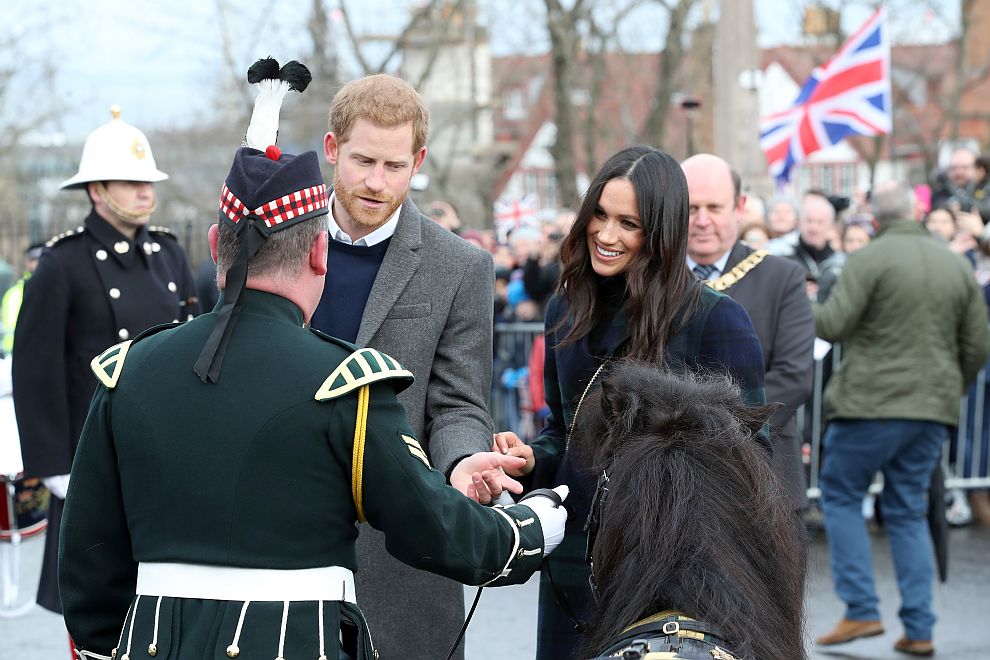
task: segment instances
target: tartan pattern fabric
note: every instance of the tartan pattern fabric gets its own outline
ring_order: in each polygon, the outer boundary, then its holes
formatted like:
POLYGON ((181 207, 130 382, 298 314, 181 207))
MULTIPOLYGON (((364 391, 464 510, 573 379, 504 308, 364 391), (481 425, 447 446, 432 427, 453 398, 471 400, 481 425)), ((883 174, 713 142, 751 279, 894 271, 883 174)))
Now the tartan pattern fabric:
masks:
MULTIPOLYGON (((565 452, 566 432, 572 421, 576 404, 589 380, 606 356, 592 356, 587 337, 561 348, 556 345, 567 334, 568 326, 552 331, 568 313, 565 301, 555 294, 547 308, 544 378, 546 400, 551 414, 541 434, 531 442, 537 461, 529 486, 536 488, 567 484, 571 491, 568 500, 570 512, 564 541, 547 559, 554 581, 565 595, 571 607, 581 615, 593 616, 593 604, 587 582, 590 572, 585 562, 586 535, 583 530, 595 488, 595 477, 578 466, 585 462, 565 452)), ((674 369, 727 372, 741 387, 744 401, 752 405, 765 404, 763 351, 748 315, 740 305, 724 294, 703 286, 698 309, 685 327, 669 342, 666 355, 667 364, 674 369)), ((557 605, 548 587, 543 584, 539 608, 540 626, 538 630, 537 660, 576 658, 583 641, 571 622, 557 605)), ((629 324, 621 312, 611 320, 602 343, 610 354, 621 352, 628 335, 629 324)), ((595 383, 598 387, 611 364, 595 383)))
POLYGON ((328 207, 328 197, 325 184, 306 188, 272 200, 250 211, 238 197, 231 192, 225 183, 222 188, 220 199, 220 212, 227 217, 236 225, 240 219, 252 215, 261 219, 270 230, 287 221, 304 216, 328 207))

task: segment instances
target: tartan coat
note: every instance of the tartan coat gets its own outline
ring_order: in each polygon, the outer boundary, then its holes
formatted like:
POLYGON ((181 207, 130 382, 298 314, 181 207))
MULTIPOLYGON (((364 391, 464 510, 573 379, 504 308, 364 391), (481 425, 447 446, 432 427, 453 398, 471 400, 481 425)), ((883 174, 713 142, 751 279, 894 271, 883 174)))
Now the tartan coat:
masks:
MULTIPOLYGON (((571 488, 568 500, 569 515, 564 541, 545 562, 556 585, 581 620, 588 621, 593 618, 594 604, 588 582, 590 570, 585 561, 587 535, 583 531, 596 485, 596 476, 575 466, 584 463, 565 452, 566 438, 578 401, 598 367, 610 356, 623 354, 629 335, 629 324, 622 310, 603 322, 608 324, 601 342, 602 353, 593 355, 587 336, 574 343, 558 347, 559 342, 567 333, 569 324, 557 325, 569 315, 565 300, 557 293, 551 300, 547 309, 544 377, 545 393, 550 415, 546 426, 531 444, 536 458, 531 484, 535 488, 565 483, 571 488)), ((669 341, 665 358, 670 367, 727 372, 741 387, 744 400, 753 405, 766 403, 764 388, 764 358, 760 342, 745 309, 729 297, 700 284, 702 291, 698 308, 686 326, 669 341)), ((573 623, 556 602, 546 571, 541 576, 537 649, 537 660, 576 658, 583 642, 573 623)), ((593 386, 601 385, 602 373, 593 386)))
POLYGON ((237 601, 157 593, 135 598, 139 562, 158 562, 258 569, 306 569, 333 566, 356 569, 357 519, 383 531, 389 552, 399 560, 460 582, 497 585, 523 582, 540 566, 543 544, 542 525, 523 504, 499 509, 478 504, 447 485, 445 475, 430 466, 395 395, 413 382, 409 372, 379 352, 354 346, 304 328, 302 312, 291 300, 247 288, 218 383, 203 384, 192 368, 215 323, 216 311, 175 327, 155 328, 135 341, 106 350, 93 370, 103 370, 78 447, 65 505, 60 552, 59 577, 66 624, 78 648, 107 657, 150 657, 184 660, 226 657, 227 646, 238 646, 238 660, 335 657, 341 623, 349 622, 361 632, 355 660, 367 660, 375 656, 361 610, 362 594, 357 591, 357 602, 296 600, 283 607, 281 600, 237 601), (366 432, 363 445, 355 446, 359 387, 368 384, 366 432), (237 621, 245 607, 243 631, 237 621))

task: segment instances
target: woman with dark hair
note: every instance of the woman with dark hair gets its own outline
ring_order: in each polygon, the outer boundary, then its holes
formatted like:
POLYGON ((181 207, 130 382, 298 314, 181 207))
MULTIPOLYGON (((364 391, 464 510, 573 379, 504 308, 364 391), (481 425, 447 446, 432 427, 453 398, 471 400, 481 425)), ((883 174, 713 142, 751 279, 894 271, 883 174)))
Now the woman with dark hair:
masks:
POLYGON ((589 630, 585 656, 635 658, 667 652, 671 658, 803 659, 804 532, 764 451, 752 441, 777 406, 750 407, 742 401, 738 387, 723 376, 676 375, 648 365, 630 362, 619 364, 596 392, 586 397, 583 424, 575 430, 572 447, 588 457, 599 479, 589 530, 589 550, 599 611, 589 630))
POLYGON ((567 448, 570 430, 583 422, 578 415, 583 397, 599 382, 614 359, 628 357, 677 370, 703 369, 726 373, 742 387, 744 401, 753 404, 766 403, 763 387, 764 364, 761 346, 745 310, 732 299, 702 284, 686 266, 689 213, 687 183, 678 162, 664 152, 645 146, 633 146, 616 153, 603 166, 589 186, 575 220, 561 248, 561 280, 546 312, 544 384, 550 416, 540 435, 528 447, 511 432, 496 433, 493 449, 527 457, 526 475, 532 488, 566 483, 572 491, 568 501, 572 512, 564 541, 548 562, 541 583, 537 659, 574 658, 583 641, 574 626, 593 617, 595 607, 588 584, 589 570, 585 560, 586 535, 583 531, 596 481, 586 466, 588 462, 567 448))

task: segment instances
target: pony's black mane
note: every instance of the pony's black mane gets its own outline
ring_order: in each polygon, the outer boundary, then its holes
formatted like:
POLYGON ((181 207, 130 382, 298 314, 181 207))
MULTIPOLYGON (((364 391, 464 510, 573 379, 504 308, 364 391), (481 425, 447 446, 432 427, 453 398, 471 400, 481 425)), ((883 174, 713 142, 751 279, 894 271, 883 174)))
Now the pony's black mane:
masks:
POLYGON ((610 485, 593 551, 595 578, 600 590, 598 616, 589 635, 588 650, 592 656, 621 638, 622 631, 641 619, 665 610, 675 610, 720 628, 736 654, 746 658, 804 660, 803 633, 804 538, 799 519, 773 472, 765 450, 753 438, 774 409, 744 406, 738 388, 725 376, 676 374, 634 362, 618 364, 600 388, 584 402, 588 414, 573 437, 574 446, 596 472, 607 469, 610 485))

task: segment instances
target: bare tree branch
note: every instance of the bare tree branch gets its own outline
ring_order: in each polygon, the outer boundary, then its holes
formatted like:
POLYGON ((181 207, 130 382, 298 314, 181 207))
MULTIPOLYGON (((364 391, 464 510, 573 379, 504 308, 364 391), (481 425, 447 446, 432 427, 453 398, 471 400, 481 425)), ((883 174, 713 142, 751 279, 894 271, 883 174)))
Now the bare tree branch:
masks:
MULTIPOLYGON (((431 46, 427 58, 426 64, 414 84, 417 89, 421 89, 424 84, 431 74, 442 47, 446 42, 447 37, 450 31, 451 21, 445 19, 442 23, 442 30, 438 38, 431 39, 431 46)), ((450 15, 454 15, 461 10, 463 4, 463 0, 456 0, 450 7, 449 11, 450 15)))
POLYGON ((350 18, 350 13, 347 7, 345 0, 339 0, 339 9, 348 39, 351 45, 351 49, 361 69, 362 73, 366 75, 373 71, 362 53, 360 42, 353 28, 350 18))
POLYGON ((683 43, 688 15, 695 5, 696 0, 676 0, 676 4, 670 7, 665 3, 658 3, 668 8, 668 30, 658 72, 657 86, 653 98, 651 108, 640 134, 640 139, 648 144, 664 145, 667 119, 672 96, 677 84, 677 75, 686 54, 683 43))

